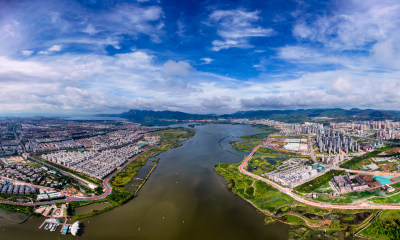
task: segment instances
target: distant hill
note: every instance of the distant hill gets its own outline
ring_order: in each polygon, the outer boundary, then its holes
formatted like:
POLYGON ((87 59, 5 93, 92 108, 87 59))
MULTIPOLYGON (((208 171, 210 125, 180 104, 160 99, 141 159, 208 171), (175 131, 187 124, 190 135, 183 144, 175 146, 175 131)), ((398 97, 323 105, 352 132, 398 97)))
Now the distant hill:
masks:
POLYGON ((149 125, 160 124, 167 124, 176 121, 198 120, 223 118, 228 119, 237 119, 241 118, 258 119, 270 119, 285 122, 323 121, 335 121, 358 120, 380 120, 389 119, 397 121, 400 121, 400 111, 365 109, 359 109, 355 108, 348 110, 337 108, 333 108, 331 109, 309 109, 287 110, 268 110, 246 111, 242 111, 231 114, 216 115, 214 114, 193 114, 176 111, 163 111, 141 110, 130 110, 121 114, 103 114, 97 116, 118 117, 127 119, 131 121, 149 125))
POLYGON ((348 110, 337 108, 332 109, 309 109, 287 110, 269 110, 251 111, 237 112, 233 114, 222 115, 219 117, 226 118, 246 118, 259 119, 264 118, 271 119, 279 121, 288 122, 299 122, 310 121, 315 120, 315 118, 322 120, 322 118, 329 118, 328 120, 334 121, 355 120, 381 120, 385 119, 400 120, 400 112, 398 111, 379 110, 367 109, 364 110, 355 108, 348 110))
POLYGON ((141 110, 130 110, 121 114, 102 114, 97 116, 114 117, 118 117, 127 119, 134 122, 150 125, 160 125, 171 124, 174 120, 179 121, 197 120, 210 119, 215 118, 215 115, 208 115, 192 114, 176 111, 163 111, 141 110))

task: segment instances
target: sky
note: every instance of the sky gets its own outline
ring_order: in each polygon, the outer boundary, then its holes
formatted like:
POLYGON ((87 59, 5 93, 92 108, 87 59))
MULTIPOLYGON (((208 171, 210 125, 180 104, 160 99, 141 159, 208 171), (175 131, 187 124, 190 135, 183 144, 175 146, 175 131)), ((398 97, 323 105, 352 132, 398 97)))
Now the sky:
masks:
POLYGON ((232 113, 237 111, 267 109, 350 108, 366 108, 400 110, 400 2, 383 0, 290 1, 270 0, 253 1, 149 0, 124 1, 116 0, 66 0, 14 1, 0 0, 0 115, 41 114, 81 114, 118 113, 132 109, 184 111, 191 113, 232 113))

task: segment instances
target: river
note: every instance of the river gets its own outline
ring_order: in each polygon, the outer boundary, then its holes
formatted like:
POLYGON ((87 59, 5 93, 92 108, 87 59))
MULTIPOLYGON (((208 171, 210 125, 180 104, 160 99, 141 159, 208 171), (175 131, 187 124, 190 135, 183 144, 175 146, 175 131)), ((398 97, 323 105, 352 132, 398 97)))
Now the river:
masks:
POLYGON ((227 152, 220 147, 219 140, 229 135, 233 137, 259 133, 258 129, 245 125, 233 125, 209 124, 207 125, 196 126, 197 134, 181 146, 159 155, 160 162, 136 198, 122 206, 100 215, 83 220, 84 230, 82 237, 63 236, 58 232, 50 232, 37 229, 44 218, 37 217, 30 219, 25 223, 5 226, 0 229, 0 239, 28 239, 32 240, 59 239, 82 239, 88 240, 107 239, 128 239, 132 240, 151 239, 157 240, 178 239, 190 240, 199 239, 203 240, 216 239, 242 240, 247 239, 287 239, 288 226, 282 223, 264 224, 263 215, 259 213, 248 203, 228 190, 223 179, 214 172, 213 166, 219 162, 239 162, 243 157, 227 152))

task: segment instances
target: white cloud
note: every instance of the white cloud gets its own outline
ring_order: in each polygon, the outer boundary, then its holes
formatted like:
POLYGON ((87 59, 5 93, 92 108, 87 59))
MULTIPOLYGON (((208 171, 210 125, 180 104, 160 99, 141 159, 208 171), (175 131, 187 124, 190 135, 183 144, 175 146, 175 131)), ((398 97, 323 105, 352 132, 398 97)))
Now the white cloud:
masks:
POLYGON ((54 45, 52 46, 46 51, 51 52, 56 52, 61 51, 61 46, 59 45, 54 45))
MULTIPOLYGON (((54 72, 51 68, 43 64, 37 62, 31 61, 20 61, 11 59, 7 57, 1 56, 0 57, 0 74, 9 74, 9 77, 10 76, 14 74, 20 74, 24 76, 38 77, 43 76, 59 76, 58 74, 54 72)), ((0 81, 2 80, 1 78, 0 81)))
POLYGON ((21 53, 23 56, 27 57, 33 54, 33 51, 31 50, 22 50, 21 53))
POLYGON ((38 54, 45 55, 52 53, 61 51, 61 48, 63 48, 59 45, 54 45, 50 47, 46 50, 39 51, 38 54))
POLYGON ((313 49, 304 47, 296 46, 285 46, 279 49, 278 50, 278 55, 279 57, 284 59, 291 60, 301 59, 301 60, 320 57, 321 55, 313 49))
POLYGON ((207 58, 201 58, 200 61, 201 59, 204 63, 205 64, 209 64, 215 60, 210 58, 209 58, 205 57, 207 58))
POLYGON ((370 45, 388 38, 395 37, 397 38, 398 34, 400 19, 399 10, 400 12, 400 4, 392 1, 339 1, 338 10, 332 13, 319 16, 314 15, 309 19, 303 16, 293 28, 293 35, 302 40, 309 40, 315 42, 319 42, 332 49, 345 50, 368 50, 370 45))
POLYGON ((271 28, 264 28, 255 24, 260 20, 258 11, 251 12, 239 9, 236 10, 216 10, 210 14, 209 18, 212 23, 215 23, 218 29, 217 31, 218 35, 224 40, 214 40, 212 43, 214 51, 218 51, 234 47, 239 48, 248 48, 253 47, 249 42, 249 38, 256 37, 266 37, 270 36, 274 34, 274 30, 271 28))
MULTIPOLYGON (((274 108, 357 107, 400 109, 400 67, 400 26, 399 3, 384 1, 340 1, 337 9, 320 16, 299 14, 292 32, 299 42, 271 48, 258 47, 249 54, 258 55, 257 59, 251 58, 247 64, 265 72, 251 79, 237 79, 209 72, 199 72, 187 60, 178 60, 187 53, 169 55, 164 52, 163 58, 157 58, 158 53, 147 50, 133 50, 129 53, 111 55, 105 54, 105 46, 120 48, 126 35, 131 39, 148 38, 155 42, 160 42, 165 31, 172 28, 164 28, 164 11, 158 6, 131 4, 116 5, 105 12, 72 15, 67 19, 60 6, 69 7, 62 4, 51 11, 52 5, 48 8, 38 8, 38 13, 31 16, 24 13, 10 14, 0 19, 0 113, 15 111, 58 112, 119 112, 134 108, 162 110, 166 109, 193 112, 232 112, 237 110, 274 108), (84 46, 89 53, 67 53, 70 45, 84 46), (46 29, 54 38, 44 41, 41 36, 46 29), (27 22, 44 27, 32 30, 27 22), (269 56, 271 50, 276 50, 276 55, 269 56), (274 71, 282 66, 282 72, 274 71)), ((271 36, 275 30, 261 24, 261 11, 238 10, 216 10, 207 17, 207 25, 217 27, 217 39, 211 42, 214 51, 232 48, 253 48, 251 39, 271 36)), ((179 34, 184 34, 186 29, 183 22, 175 22, 179 34)), ((207 57, 192 57, 207 65, 215 60, 207 57)), ((38 5, 32 4, 31 9, 38 5)), ((75 5, 76 10, 81 6, 75 5)))
POLYGON ((166 62, 163 67, 163 72, 164 76, 169 77, 187 77, 189 74, 192 68, 189 63, 182 61, 177 62, 170 60, 166 62))
POLYGON ((193 112, 211 112, 222 113, 248 109, 266 109, 332 107, 360 107, 392 109, 400 108, 400 94, 397 90, 400 86, 400 71, 387 72, 362 72, 342 70, 323 71, 303 74, 299 77, 284 81, 269 82, 258 79, 242 81, 213 74, 200 72, 193 68, 188 62, 168 60, 164 63, 158 63, 153 55, 137 50, 130 53, 107 56, 93 54, 87 55, 64 54, 60 55, 35 55, 26 60, 18 60, 0 56, 0 113, 17 111, 54 112, 121 112, 131 108, 153 109, 162 110, 166 109, 193 112))
POLYGON ((98 33, 99 32, 92 24, 89 24, 85 27, 87 28, 85 28, 81 31, 90 35, 94 35, 98 33))
POLYGON ((222 109, 229 109, 230 103, 233 99, 231 97, 227 96, 218 97, 214 96, 214 97, 203 99, 200 106, 208 110, 213 109, 221 110, 222 109))

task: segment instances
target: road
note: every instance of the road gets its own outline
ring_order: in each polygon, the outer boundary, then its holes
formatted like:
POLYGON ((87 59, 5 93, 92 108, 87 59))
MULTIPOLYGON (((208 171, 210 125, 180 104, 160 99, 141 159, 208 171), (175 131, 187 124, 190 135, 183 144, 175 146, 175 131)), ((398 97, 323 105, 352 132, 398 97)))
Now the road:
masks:
MULTIPOLYGON (((121 166, 115 171, 106 178, 103 181, 103 185, 105 189, 105 191, 102 195, 93 197, 69 197, 69 198, 50 201, 41 202, 25 203, 19 203, 1 200, 0 199, 0 203, 3 203, 13 205, 17 205, 34 206, 39 205, 52 204, 60 202, 79 201, 84 201, 99 200, 103 199, 112 193, 112 188, 110 184, 109 185, 109 180, 112 178, 122 170, 131 162, 137 157, 146 152, 146 151, 145 151, 140 154, 139 154, 132 158, 121 166)), ((151 149, 153 148, 151 148, 147 150, 147 151, 151 149)))
MULTIPOLYGON (((257 151, 264 143, 264 140, 262 143, 255 147, 251 153, 250 153, 239 167, 239 171, 244 174, 253 178, 264 182, 270 185, 283 193, 288 195, 297 201, 308 205, 321 208, 332 209, 375 209, 396 210, 400 210, 400 204, 376 204, 369 202, 365 201, 361 201, 349 204, 336 204, 317 201, 305 198, 295 193, 289 188, 283 187, 267 179, 257 175, 251 173, 246 170, 245 169, 248 163, 248 162, 257 151)), ((374 175, 378 175, 378 173, 374 171, 374 175)))
POLYGON ((309 152, 312 160, 317 163, 316 158, 313 146, 312 140, 310 136, 309 136, 307 141, 308 149, 309 152))

